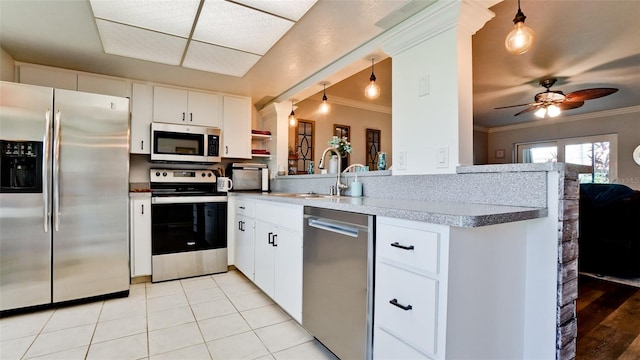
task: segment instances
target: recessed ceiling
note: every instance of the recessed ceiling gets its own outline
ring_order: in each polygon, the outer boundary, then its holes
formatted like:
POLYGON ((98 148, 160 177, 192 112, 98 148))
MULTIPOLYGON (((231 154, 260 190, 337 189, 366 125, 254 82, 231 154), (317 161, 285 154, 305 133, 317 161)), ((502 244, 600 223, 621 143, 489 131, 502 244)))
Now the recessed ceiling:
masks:
POLYGON ((304 0, 269 2, 252 0, 234 1, 217 0, 145 1, 115 0, 89 0, 105 53, 165 64, 172 65, 238 77, 243 77, 278 40, 288 32, 295 23, 314 5, 317 0, 304 0))

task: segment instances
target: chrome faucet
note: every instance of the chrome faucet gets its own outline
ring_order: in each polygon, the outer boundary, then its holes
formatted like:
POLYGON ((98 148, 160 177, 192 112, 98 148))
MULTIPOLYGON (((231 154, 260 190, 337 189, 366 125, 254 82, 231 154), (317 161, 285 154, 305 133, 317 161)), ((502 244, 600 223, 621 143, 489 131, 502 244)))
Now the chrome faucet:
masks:
POLYGON ((341 182, 341 156, 337 149, 333 147, 328 147, 323 151, 320 162, 318 166, 319 169, 324 169, 324 165, 325 157, 328 152, 332 152, 336 154, 338 159, 337 168, 337 178, 335 187, 336 195, 340 196, 342 190, 349 187, 341 182))

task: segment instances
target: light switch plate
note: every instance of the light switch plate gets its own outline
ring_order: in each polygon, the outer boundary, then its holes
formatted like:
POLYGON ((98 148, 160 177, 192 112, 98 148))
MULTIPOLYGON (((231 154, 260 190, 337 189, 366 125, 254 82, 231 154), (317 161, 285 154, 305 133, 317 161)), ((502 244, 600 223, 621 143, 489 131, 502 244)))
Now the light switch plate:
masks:
POLYGON ((399 170, 406 170, 407 166, 407 152, 405 151, 400 151, 398 157, 398 163, 396 168, 399 170))
POLYGON ((449 158, 448 147, 438 147, 436 150, 436 167, 439 168, 447 168, 449 165, 449 158))
POLYGON ((424 76, 419 79, 418 90, 418 94, 420 97, 425 96, 430 94, 430 79, 429 75, 425 75, 427 76, 424 76))

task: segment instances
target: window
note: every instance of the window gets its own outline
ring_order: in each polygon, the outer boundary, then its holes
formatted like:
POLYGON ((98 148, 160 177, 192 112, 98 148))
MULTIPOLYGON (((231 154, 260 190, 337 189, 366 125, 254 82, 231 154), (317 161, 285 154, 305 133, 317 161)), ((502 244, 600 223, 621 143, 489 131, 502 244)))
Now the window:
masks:
POLYGON ((299 119, 298 124, 296 137, 297 153, 297 173, 306 173, 310 161, 313 161, 314 145, 314 122, 312 121, 299 119))
POLYGON ((601 135, 585 137, 561 139, 535 143, 516 144, 517 162, 524 163, 563 162, 591 166, 592 172, 578 175, 581 183, 608 183, 617 178, 617 134, 609 134, 607 135, 601 135))
MULTIPOLYGON (((350 126, 344 125, 334 124, 334 136, 341 138, 345 137, 349 143, 350 141, 350 126)), ((341 167, 340 171, 344 171, 349 164, 349 160, 350 158, 348 153, 346 153, 343 157, 342 155, 341 163, 341 167)))
POLYGON ((381 147, 380 148, 381 131, 376 129, 372 129, 366 128, 366 148, 367 152, 366 157, 366 166, 369 166, 370 171, 377 170, 378 157, 381 147))

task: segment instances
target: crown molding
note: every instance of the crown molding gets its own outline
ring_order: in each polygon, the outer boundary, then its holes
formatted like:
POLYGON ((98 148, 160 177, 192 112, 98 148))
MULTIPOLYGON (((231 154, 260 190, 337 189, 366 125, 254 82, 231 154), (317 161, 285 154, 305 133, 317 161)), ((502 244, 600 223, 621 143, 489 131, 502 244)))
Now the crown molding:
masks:
POLYGON ((563 123, 599 118, 603 118, 627 114, 637 113, 640 112, 640 106, 633 106, 629 107, 608 110, 568 116, 561 116, 555 119, 551 122, 547 119, 541 119, 530 122, 512 125, 501 126, 488 128, 488 133, 492 133, 516 130, 521 129, 558 124, 563 123))

